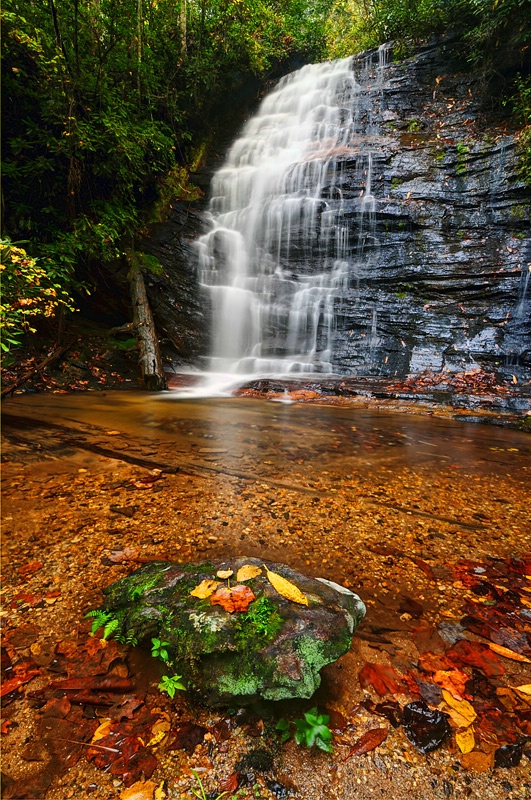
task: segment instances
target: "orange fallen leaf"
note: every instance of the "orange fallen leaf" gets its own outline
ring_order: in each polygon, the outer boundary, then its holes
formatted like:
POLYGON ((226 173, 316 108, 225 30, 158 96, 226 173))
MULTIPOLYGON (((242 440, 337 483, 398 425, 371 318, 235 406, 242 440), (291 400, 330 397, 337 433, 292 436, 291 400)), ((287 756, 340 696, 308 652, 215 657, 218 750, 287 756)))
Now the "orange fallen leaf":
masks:
POLYGON ((461 758, 461 765, 467 770, 480 773, 485 772, 492 768, 494 765, 494 753, 484 753, 480 751, 472 751, 474 752, 465 753, 461 758))
POLYGON ((190 595, 196 597, 200 599, 205 599, 212 595, 213 593, 220 584, 219 581, 208 579, 204 579, 196 588, 190 591, 190 595))
POLYGON ((94 732, 93 737, 92 735, 91 743, 94 743, 108 735, 113 721, 109 718, 105 718, 103 721, 94 732))
POLYGON ((271 584, 280 595, 293 602, 308 606, 308 599, 294 584, 276 573, 269 570, 264 566, 268 579, 271 584))
POLYGON ((153 781, 138 781, 128 788, 123 790, 120 795, 120 800, 153 800, 155 791, 157 787, 157 783, 153 781))
POLYGON ((462 701, 465 691, 465 685, 469 678, 467 674, 459 670, 437 670, 432 677, 433 682, 449 692, 454 697, 462 701))
POLYGON ((517 653, 513 651, 508 648, 502 646, 495 643, 490 642, 488 646, 493 651, 499 655, 509 659, 521 662, 531 663, 531 659, 521 654, 517 653))
POLYGON ((256 599, 254 594, 250 587, 243 585, 237 585, 231 588, 223 586, 217 589, 214 593, 210 595, 210 605, 219 605, 230 613, 237 612, 242 612, 247 610, 251 602, 256 599))

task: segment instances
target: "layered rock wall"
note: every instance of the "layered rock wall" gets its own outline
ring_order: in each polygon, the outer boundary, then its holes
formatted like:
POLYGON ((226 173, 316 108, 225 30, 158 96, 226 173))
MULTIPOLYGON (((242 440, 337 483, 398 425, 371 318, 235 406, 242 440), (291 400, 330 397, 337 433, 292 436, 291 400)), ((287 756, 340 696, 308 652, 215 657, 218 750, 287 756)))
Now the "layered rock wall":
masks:
MULTIPOLYGON (((348 221, 352 253, 349 287, 336 304, 336 326, 333 365, 338 374, 395 377, 423 371, 461 371, 478 367, 527 378, 531 370, 531 279, 530 193, 518 174, 516 136, 499 121, 487 122, 477 89, 467 73, 457 71, 454 58, 457 45, 436 43, 426 46, 404 62, 384 64, 381 50, 359 55, 353 65, 360 79, 359 113, 365 132, 346 154, 338 153, 338 167, 323 194, 323 203, 348 221), (370 150, 372 209, 361 213, 358 199, 367 188, 367 154, 370 150)), ((204 209, 175 205, 166 224, 154 227, 148 247, 164 265, 164 276, 150 279, 150 293, 159 327, 171 342, 181 361, 197 363, 207 349, 208 312, 196 281, 194 239, 203 225, 204 209)), ((290 265, 295 274, 303 252, 294 247, 290 265)))

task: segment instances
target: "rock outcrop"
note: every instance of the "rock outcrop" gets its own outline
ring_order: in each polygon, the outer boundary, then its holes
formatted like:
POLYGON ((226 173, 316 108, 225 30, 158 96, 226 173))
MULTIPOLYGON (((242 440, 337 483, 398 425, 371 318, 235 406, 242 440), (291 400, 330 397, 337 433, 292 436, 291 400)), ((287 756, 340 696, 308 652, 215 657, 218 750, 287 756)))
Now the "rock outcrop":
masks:
POLYGON ((365 607, 359 597, 343 587, 324 580, 314 579, 296 572, 284 565, 264 562, 249 557, 204 563, 183 565, 166 562, 151 562, 107 588, 102 610, 119 623, 114 625, 114 633, 127 642, 133 639, 150 646, 153 636, 166 645, 167 659, 184 678, 187 686, 196 691, 210 704, 235 700, 246 703, 259 697, 270 700, 311 697, 320 683, 320 671, 323 666, 336 660, 349 649, 353 632, 365 615, 365 607), (282 592, 282 579, 301 593, 295 601, 282 592), (244 566, 251 569, 251 578, 237 572, 244 566))
MULTIPOLYGON (((332 184, 323 192, 323 203, 348 220, 352 254, 349 287, 336 302, 336 331, 332 363, 337 374, 400 378, 426 370, 459 372, 477 367, 526 380, 531 375, 531 280, 530 193, 518 174, 517 139, 498 118, 486 118, 477 87, 466 71, 458 71, 456 53, 460 43, 440 42, 424 46, 411 58, 393 64, 389 48, 362 54, 354 61, 360 87, 358 115, 365 131, 348 155, 339 153, 332 184), (367 153, 370 149, 372 205, 360 211, 359 198, 367 188, 367 153)), ((201 227, 201 216, 177 206, 165 224, 153 230, 149 247, 165 265, 165 280, 154 278, 150 289, 157 323, 178 350, 180 361, 198 364, 207 347, 208 312, 195 275, 196 254, 192 240, 201 227)), ((295 247, 289 261, 295 275, 302 251, 295 247)))

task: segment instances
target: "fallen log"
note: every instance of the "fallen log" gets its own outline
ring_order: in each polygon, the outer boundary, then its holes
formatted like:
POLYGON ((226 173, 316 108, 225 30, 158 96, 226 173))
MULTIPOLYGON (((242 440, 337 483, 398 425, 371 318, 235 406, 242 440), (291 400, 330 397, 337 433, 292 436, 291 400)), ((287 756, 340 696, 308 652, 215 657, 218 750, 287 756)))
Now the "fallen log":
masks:
POLYGON ((0 393, 0 397, 3 398, 14 393, 18 388, 27 382, 44 368, 56 360, 68 350, 72 346, 69 344, 57 348, 48 356, 43 360, 25 373, 9 386, 2 389, 0 393))
POLYGON ((139 360, 143 382, 146 388, 152 391, 159 391, 168 388, 162 364, 162 359, 152 314, 148 299, 144 280, 139 259, 136 253, 130 251, 127 255, 129 270, 128 276, 133 314, 133 322, 139 349, 139 360))

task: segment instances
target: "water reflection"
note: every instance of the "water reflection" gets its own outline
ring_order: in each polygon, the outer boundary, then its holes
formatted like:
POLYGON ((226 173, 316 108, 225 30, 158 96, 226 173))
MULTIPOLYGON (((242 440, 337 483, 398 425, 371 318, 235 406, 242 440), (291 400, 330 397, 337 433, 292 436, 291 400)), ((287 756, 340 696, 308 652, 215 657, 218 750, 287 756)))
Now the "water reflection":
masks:
POLYGON ((318 480, 323 484, 333 486, 334 481, 352 475, 362 476, 401 467, 424 471, 453 468, 465 471, 507 474, 525 480, 531 463, 531 443, 527 434, 486 425, 477 425, 449 420, 360 408, 277 403, 243 398, 176 400, 171 394, 109 393, 87 395, 49 395, 17 397, 5 403, 4 410, 88 431, 105 436, 110 432, 117 447, 120 443, 119 433, 150 446, 159 459, 177 463, 185 461, 200 462, 247 473, 257 479, 288 477, 294 481, 318 480))

